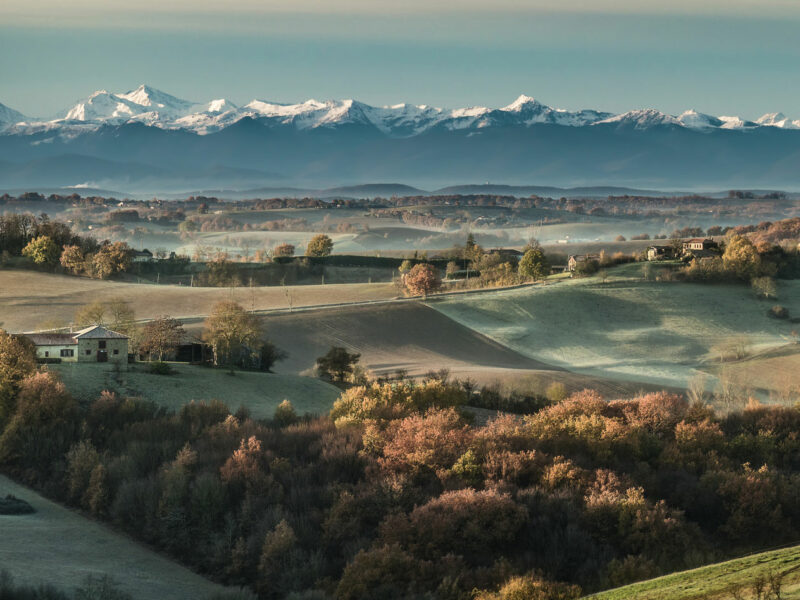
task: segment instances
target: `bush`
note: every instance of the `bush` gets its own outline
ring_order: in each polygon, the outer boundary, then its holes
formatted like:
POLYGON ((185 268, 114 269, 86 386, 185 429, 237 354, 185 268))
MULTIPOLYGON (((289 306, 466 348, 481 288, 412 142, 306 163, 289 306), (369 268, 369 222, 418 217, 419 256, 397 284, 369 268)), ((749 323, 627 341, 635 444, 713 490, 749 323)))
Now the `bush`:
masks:
POLYGON ((768 310, 768 316, 778 319, 787 319, 791 316, 787 308, 781 305, 776 305, 768 310))
POLYGON ((174 369, 167 363, 159 361, 149 363, 148 370, 150 374, 163 375, 171 375, 175 373, 174 369))
POLYGON ((27 502, 9 494, 4 498, 0 498, 0 515, 14 515, 29 514, 35 512, 35 509, 27 502))

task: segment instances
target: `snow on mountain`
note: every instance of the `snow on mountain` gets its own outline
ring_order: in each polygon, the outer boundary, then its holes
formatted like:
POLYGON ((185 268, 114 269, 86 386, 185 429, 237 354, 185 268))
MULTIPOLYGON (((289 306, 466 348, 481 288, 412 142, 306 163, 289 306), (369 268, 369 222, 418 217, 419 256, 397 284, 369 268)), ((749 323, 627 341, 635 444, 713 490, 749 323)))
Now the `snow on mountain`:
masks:
POLYGON ((719 118, 722 122, 721 129, 746 129, 756 127, 759 125, 751 121, 748 121, 736 116, 720 116, 719 118))
POLYGON ((775 127, 786 129, 796 129, 800 128, 800 120, 793 121, 789 119, 782 113, 778 112, 779 113, 768 113, 756 120, 757 125, 775 127))
POLYGON ((21 113, 1 103, 0 104, 0 130, 4 129, 16 123, 22 122, 26 120, 26 117, 21 113))
POLYGON ((521 95, 509 105, 497 109, 480 106, 465 108, 447 109, 405 103, 379 107, 366 104, 353 99, 320 101, 311 99, 298 104, 284 104, 258 100, 239 106, 223 98, 200 103, 184 100, 146 85, 141 85, 135 89, 121 94, 100 89, 49 121, 30 121, 19 113, 0 105, 0 130, 16 133, 55 131, 65 137, 106 125, 120 125, 136 122, 165 129, 183 129, 203 135, 223 129, 245 118, 255 119, 267 127, 292 127, 299 130, 353 126, 372 127, 390 137, 413 137, 435 128, 450 130, 478 130, 489 127, 529 127, 539 124, 579 127, 604 124, 643 130, 655 127, 678 127, 707 131, 715 129, 747 129, 766 126, 788 129, 800 129, 800 120, 792 121, 780 113, 770 113, 753 122, 736 117, 716 117, 689 109, 676 117, 653 109, 634 110, 616 115, 595 110, 571 111, 550 107, 527 95, 521 95))
POLYGON ((606 113, 593 110, 584 110, 576 112, 571 112, 561 109, 555 109, 541 103, 533 98, 522 94, 513 103, 499 110, 518 116, 525 125, 531 125, 537 123, 547 123, 577 127, 587 125, 611 117, 612 113, 606 113))
POLYGON ((678 119, 672 116, 653 109, 643 109, 639 110, 634 110, 598 121, 593 125, 608 124, 616 124, 620 126, 632 127, 636 129, 647 129, 660 126, 683 126, 683 123, 678 119))
POLYGON ((723 125, 723 121, 716 117, 699 112, 692 109, 684 112, 676 118, 684 126, 693 129, 704 129, 717 128, 723 125))

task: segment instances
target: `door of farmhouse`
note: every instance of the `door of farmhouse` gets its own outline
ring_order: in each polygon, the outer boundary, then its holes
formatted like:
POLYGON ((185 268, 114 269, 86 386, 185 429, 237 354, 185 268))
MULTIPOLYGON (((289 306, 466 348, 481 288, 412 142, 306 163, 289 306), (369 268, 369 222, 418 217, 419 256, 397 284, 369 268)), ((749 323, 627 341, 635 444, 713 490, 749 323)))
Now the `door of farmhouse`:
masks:
POLYGON ((107 362, 108 360, 108 355, 107 350, 98 350, 97 355, 97 362, 107 362))

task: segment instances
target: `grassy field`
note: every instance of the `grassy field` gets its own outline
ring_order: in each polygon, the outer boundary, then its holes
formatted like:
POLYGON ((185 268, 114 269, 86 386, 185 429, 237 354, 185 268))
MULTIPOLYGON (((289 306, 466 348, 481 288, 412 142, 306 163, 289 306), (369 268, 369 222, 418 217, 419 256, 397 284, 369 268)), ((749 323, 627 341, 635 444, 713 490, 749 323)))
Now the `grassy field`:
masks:
POLYGON ((750 586, 754 580, 772 573, 784 573, 782 600, 792 600, 800 598, 800 546, 793 547, 757 554, 688 571, 681 572, 603 592, 587 597, 592 600, 728 600, 733 598, 731 591, 742 585, 742 600, 756 600, 750 586))
MULTIPOLYGON (((496 385, 505 392, 542 393, 553 380, 564 383, 570 392, 592 387, 611 397, 626 397, 652 387, 636 382, 631 383, 594 376, 572 373, 522 355, 456 322, 439 312, 417 302, 384 305, 344 307, 266 316, 264 322, 268 338, 289 352, 289 358, 274 367, 278 373, 297 374, 306 372, 314 366, 316 359, 336 344, 361 354, 360 364, 376 375, 392 374, 398 369, 405 369, 410 376, 420 376, 429 371, 447 368, 453 377, 471 379, 480 385, 496 385)), ((191 324, 188 329, 199 332, 200 324, 191 324)))
POLYGON ((129 593, 137 600, 203 600, 226 589, 213 583, 171 560, 148 549, 90 519, 50 501, 0 475, 0 495, 12 494, 32 505, 37 512, 26 515, 0 515, 0 568, 8 570, 15 582, 33 585, 47 583, 66 590, 77 587, 87 575, 109 575, 120 585, 120 589, 129 593))
POLYGON ((0 322, 5 329, 15 332, 32 330, 42 325, 57 322, 65 326, 71 321, 77 309, 91 301, 120 297, 132 302, 138 319, 150 318, 165 314, 177 317, 209 314, 214 304, 219 301, 233 299, 249 309, 287 308, 288 304, 287 293, 290 294, 292 305, 296 307, 321 304, 391 298, 398 294, 391 283, 357 284, 338 284, 241 288, 207 288, 166 285, 159 286, 143 284, 102 281, 92 279, 19 270, 0 270, 0 322))
MULTIPOLYGON (((783 346, 790 343, 792 324, 767 317, 767 310, 774 302, 758 301, 747 286, 647 282, 643 280, 641 264, 632 264, 612 270, 606 283, 597 277, 564 281, 549 285, 465 297, 441 299, 430 303, 436 310, 526 356, 580 373, 606 376, 626 380, 681 387, 701 369, 712 367, 717 348, 743 340, 753 353, 783 346)), ((800 280, 779 283, 780 303, 786 305, 793 314, 800 314, 800 280)))
POLYGON ((296 375, 237 372, 232 377, 227 371, 174 363, 175 374, 167 376, 147 373, 147 364, 130 365, 129 370, 117 373, 107 364, 62 364, 49 367, 59 373, 70 392, 80 399, 93 400, 104 390, 114 391, 123 396, 138 397, 155 402, 163 406, 174 409, 192 401, 222 400, 233 412, 241 406, 247 407, 255 418, 270 418, 281 401, 288 398, 299 414, 310 413, 318 414, 328 412, 340 392, 337 388, 320 380, 296 375))

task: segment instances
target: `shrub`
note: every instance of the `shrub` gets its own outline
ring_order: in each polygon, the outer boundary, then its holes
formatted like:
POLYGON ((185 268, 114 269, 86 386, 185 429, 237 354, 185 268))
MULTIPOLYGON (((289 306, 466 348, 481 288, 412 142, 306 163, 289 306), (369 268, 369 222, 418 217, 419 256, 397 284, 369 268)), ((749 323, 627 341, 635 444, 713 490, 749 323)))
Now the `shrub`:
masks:
POLYGON ((768 314, 771 317, 778 319, 787 319, 791 316, 788 310, 785 306, 780 305, 776 305, 769 309, 768 314))
POLYGON ((297 421, 297 415, 291 403, 288 399, 284 399, 276 408, 274 413, 273 420, 281 427, 293 424, 297 421))
POLYGON ((0 499, 0 515, 17 515, 34 513, 35 509, 27 502, 10 494, 0 499))
POLYGON ((495 593, 483 591, 476 594, 473 600, 573 600, 579 598, 581 594, 581 590, 579 586, 556 582, 552 582, 535 575, 528 575, 520 577, 514 577, 509 580, 495 593))
POLYGON ((757 277, 752 280, 751 285, 758 298, 768 299, 777 297, 777 287, 774 279, 770 277, 757 277))
POLYGON ((148 369, 149 373, 159 375, 171 375, 175 373, 174 369, 168 363, 159 361, 155 361, 148 364, 148 369))

